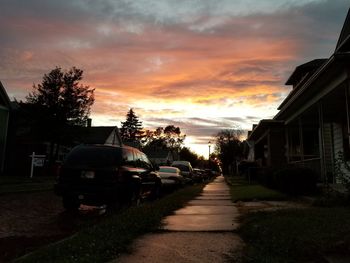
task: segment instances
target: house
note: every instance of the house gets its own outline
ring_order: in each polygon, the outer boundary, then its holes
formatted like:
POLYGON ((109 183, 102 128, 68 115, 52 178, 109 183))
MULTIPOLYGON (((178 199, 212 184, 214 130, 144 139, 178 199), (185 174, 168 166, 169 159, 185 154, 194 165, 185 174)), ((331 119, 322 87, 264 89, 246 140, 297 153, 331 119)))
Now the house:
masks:
POLYGON ((144 150, 144 152, 149 158, 152 162, 158 165, 171 165, 174 160, 177 160, 177 154, 173 153, 171 150, 167 149, 153 148, 154 149, 150 149, 144 150))
POLYGON ((5 162, 5 158, 7 151, 6 149, 7 145, 7 138, 9 122, 9 118, 11 106, 10 105, 10 101, 5 89, 0 81, 0 175, 4 173, 5 162))
MULTIPOLYGON (((30 170, 30 160, 29 156, 34 152, 40 155, 46 155, 46 164, 50 155, 53 156, 53 161, 58 162, 62 161, 69 151, 75 146, 81 144, 104 144, 121 146, 122 142, 120 137, 118 128, 115 126, 103 126, 91 127, 91 120, 87 120, 87 126, 67 126, 59 144, 54 142, 52 145, 48 139, 41 136, 42 132, 38 131, 38 127, 25 119, 20 113, 21 112, 20 105, 14 103, 14 108, 17 109, 14 127, 14 132, 12 136, 9 166, 10 171, 14 174, 21 175, 27 175, 30 170)), ((51 174, 47 169, 47 165, 37 170, 37 174, 51 174)))
POLYGON ((93 127, 88 125, 88 127, 72 127, 73 132, 75 133, 74 143, 75 145, 80 144, 104 144, 121 146, 122 145, 122 141, 119 134, 119 130, 118 127, 114 126, 97 126, 93 127))
POLYGON ((298 66, 287 80, 286 85, 292 85, 292 90, 278 108, 279 112, 270 120, 262 120, 250 133, 247 140, 251 142, 254 159, 263 167, 277 167, 286 164, 290 165, 307 167, 318 173, 320 182, 336 183, 335 163, 339 157, 339 153, 343 154, 346 160, 350 160, 350 31, 350 8, 333 54, 327 59, 316 59, 298 66))

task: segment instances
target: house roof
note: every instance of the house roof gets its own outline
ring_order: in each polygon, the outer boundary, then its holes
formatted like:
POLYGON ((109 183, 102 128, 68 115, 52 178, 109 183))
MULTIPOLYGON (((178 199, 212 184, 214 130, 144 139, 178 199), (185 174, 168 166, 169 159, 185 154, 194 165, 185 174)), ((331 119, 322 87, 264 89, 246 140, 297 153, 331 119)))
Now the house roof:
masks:
POLYGON ((264 135, 267 130, 273 128, 278 128, 283 127, 284 123, 283 121, 277 120, 268 119, 264 119, 260 121, 258 125, 257 124, 253 130, 252 130, 247 139, 248 140, 256 141, 257 140, 263 135, 264 135))
POLYGON ((335 52, 349 51, 350 43, 350 7, 349 9, 346 18, 341 31, 336 47, 335 52))
POLYGON ((1 82, 0 80, 0 106, 3 106, 9 109, 11 108, 11 103, 9 98, 4 87, 1 82))
POLYGON ((286 85, 296 85, 301 81, 305 82, 307 78, 308 78, 321 66, 328 60, 326 59, 315 59, 301 65, 297 66, 292 74, 289 78, 286 83, 286 85))
POLYGON ((331 78, 344 67, 345 63, 348 64, 350 56, 350 8, 345 21, 337 44, 336 51, 331 57, 326 60, 322 59, 318 60, 314 60, 299 66, 296 69, 288 80, 286 84, 295 84, 293 79, 296 79, 297 71, 302 72, 305 68, 314 66, 315 70, 308 76, 306 80, 300 82, 289 94, 280 105, 278 108, 279 111, 273 119, 278 120, 284 119, 286 116, 286 112, 290 112, 297 109, 296 102, 303 103, 311 97, 309 96, 314 96, 318 89, 323 85, 324 81, 331 78))
POLYGON ((81 127, 79 132, 80 132, 79 140, 81 143, 88 144, 104 144, 109 136, 116 128, 115 126, 100 126, 98 127, 81 127))

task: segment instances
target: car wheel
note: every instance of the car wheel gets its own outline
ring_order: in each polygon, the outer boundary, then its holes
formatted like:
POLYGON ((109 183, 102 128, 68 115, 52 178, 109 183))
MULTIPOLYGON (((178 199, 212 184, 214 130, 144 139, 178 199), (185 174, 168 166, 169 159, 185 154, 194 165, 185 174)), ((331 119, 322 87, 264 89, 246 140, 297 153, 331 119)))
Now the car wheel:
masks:
POLYGON ((79 202, 75 199, 71 197, 65 197, 67 196, 63 197, 62 201, 63 203, 63 207, 68 211, 76 211, 80 206, 79 202))
POLYGON ((160 198, 161 194, 161 183, 156 183, 154 188, 151 193, 151 200, 155 200, 159 198, 160 198))
POLYGON ((136 186, 134 186, 131 188, 131 192, 129 198, 128 197, 128 202, 130 206, 139 206, 141 203, 141 198, 140 187, 136 186))

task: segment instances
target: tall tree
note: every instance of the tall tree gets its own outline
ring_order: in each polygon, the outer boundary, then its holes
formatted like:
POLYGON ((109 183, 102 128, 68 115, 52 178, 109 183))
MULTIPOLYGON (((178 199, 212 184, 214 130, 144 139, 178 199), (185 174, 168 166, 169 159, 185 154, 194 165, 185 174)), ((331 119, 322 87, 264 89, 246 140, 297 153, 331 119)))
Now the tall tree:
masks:
POLYGON ((163 132, 165 136, 165 140, 167 147, 174 150, 175 149, 180 149, 180 148, 184 141, 186 137, 186 135, 181 134, 181 131, 179 127, 175 127, 174 125, 169 125, 165 127, 163 132))
POLYGON ((121 125, 120 133, 123 141, 126 142, 136 143, 140 143, 143 136, 143 130, 142 123, 137 116, 131 107, 126 116, 126 120, 125 122, 121 122, 122 127, 121 125))
POLYGON ((189 147, 182 147, 179 153, 180 156, 180 160, 189 161, 192 165, 193 167, 197 167, 199 162, 199 156, 188 148, 189 147))
POLYGON ((240 138, 242 136, 243 132, 241 129, 237 128, 235 129, 230 129, 222 130, 217 133, 216 137, 215 152, 218 156, 222 163, 224 172, 226 174, 231 172, 235 165, 235 162, 242 157, 242 144, 240 138))
POLYGON ((63 71, 60 67, 57 67, 44 75, 41 84, 33 85, 33 90, 26 98, 26 103, 20 102, 27 113, 28 111, 33 123, 38 127, 43 138, 50 140, 50 144, 49 163, 52 164, 54 159, 57 158, 60 144, 62 140, 66 135, 65 128, 70 125, 84 126, 90 113, 90 109, 94 102, 94 89, 80 83, 83 77, 83 70, 73 67, 67 71, 63 71), (53 150, 56 144, 56 150, 55 157, 53 150))
POLYGON ((163 127, 159 127, 154 131, 149 131, 151 130, 146 131, 145 138, 144 136, 143 143, 145 148, 157 148, 168 149, 172 151, 176 151, 180 149, 186 137, 186 135, 182 133, 179 127, 175 127, 174 125, 169 125, 164 128, 163 127))
POLYGON ((94 90, 80 83, 83 77, 83 70, 73 67, 64 73, 60 67, 57 67, 44 76, 41 84, 35 85, 33 87, 34 91, 26 97, 26 102, 29 104, 34 105, 43 110, 48 120, 56 125, 60 126, 68 124, 78 125, 80 126, 85 125, 87 119, 90 113, 90 109, 94 101, 94 90))

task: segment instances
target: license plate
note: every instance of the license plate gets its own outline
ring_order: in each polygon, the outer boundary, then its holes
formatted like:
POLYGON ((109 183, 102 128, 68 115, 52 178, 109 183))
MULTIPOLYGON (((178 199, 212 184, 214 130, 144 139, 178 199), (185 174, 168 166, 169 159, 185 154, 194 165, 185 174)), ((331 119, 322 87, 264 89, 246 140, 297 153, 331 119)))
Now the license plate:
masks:
POLYGON ((93 171, 82 171, 81 174, 81 178, 91 179, 95 178, 95 172, 93 171))

